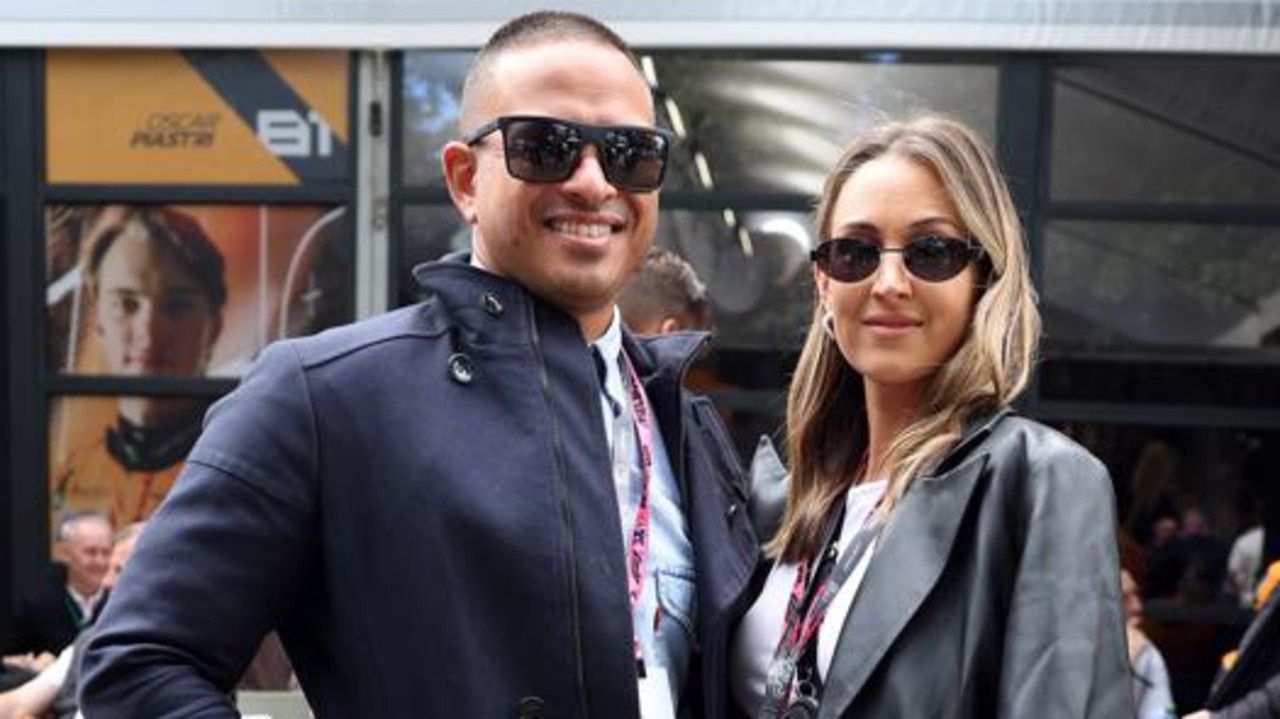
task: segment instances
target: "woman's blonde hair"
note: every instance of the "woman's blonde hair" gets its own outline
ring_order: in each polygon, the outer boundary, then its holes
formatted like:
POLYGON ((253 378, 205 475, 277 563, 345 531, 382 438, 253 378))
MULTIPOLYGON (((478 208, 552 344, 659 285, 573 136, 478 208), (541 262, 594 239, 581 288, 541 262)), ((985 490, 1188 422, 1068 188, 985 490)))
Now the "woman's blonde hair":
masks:
MULTIPOLYGON (((834 205, 848 179, 863 165, 885 155, 906 158, 932 170, 957 209, 962 227, 983 249, 971 326, 954 354, 929 379, 920 417, 894 439, 883 462, 890 483, 881 510, 888 515, 916 477, 943 458, 961 437, 966 421, 1009 404, 1027 385, 1040 333, 1040 319, 1030 278, 1024 238, 1013 202, 992 151, 976 133, 958 121, 936 114, 908 121, 883 123, 858 136, 847 148, 826 181, 816 217, 819 237, 830 236, 834 205)), ((848 364, 837 345, 823 329, 821 302, 815 302, 812 320, 789 391, 786 419, 790 480, 787 506, 778 533, 768 546, 769 553, 788 562, 816 555, 830 512, 857 476, 868 442, 862 377, 848 364)))

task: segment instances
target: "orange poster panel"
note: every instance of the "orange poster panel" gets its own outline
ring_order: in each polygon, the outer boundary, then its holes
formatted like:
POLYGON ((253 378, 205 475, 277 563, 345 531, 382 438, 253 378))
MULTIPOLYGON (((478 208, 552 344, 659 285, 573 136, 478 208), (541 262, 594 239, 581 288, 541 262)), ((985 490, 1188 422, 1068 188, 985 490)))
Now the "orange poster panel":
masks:
POLYGON ((331 185, 349 182, 348 121, 350 61, 346 52, 295 51, 57 50, 46 52, 47 179, 50 184, 142 185, 331 185))
POLYGON ((353 241, 345 207, 306 205, 239 205, 57 204, 46 208, 46 353, 51 371, 69 374, 151 377, 238 377, 262 348, 277 338, 307 334, 353 320, 353 241))
POLYGON ((203 416, 212 401, 208 398, 164 396, 68 396, 57 398, 51 410, 49 432, 49 522, 52 529, 66 512, 96 509, 110 514, 117 527, 149 517, 170 490, 200 432, 203 416))

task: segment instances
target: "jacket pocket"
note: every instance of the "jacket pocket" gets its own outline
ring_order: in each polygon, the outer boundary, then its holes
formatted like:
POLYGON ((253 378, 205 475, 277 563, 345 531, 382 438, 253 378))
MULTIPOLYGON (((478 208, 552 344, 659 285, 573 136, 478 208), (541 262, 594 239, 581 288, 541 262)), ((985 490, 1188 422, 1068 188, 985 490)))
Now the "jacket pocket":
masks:
POLYGON ((655 573, 657 601, 663 620, 658 631, 662 633, 669 631, 668 627, 678 626, 691 644, 696 640, 695 618, 697 614, 696 599, 696 586, 693 571, 689 569, 661 568, 655 573))

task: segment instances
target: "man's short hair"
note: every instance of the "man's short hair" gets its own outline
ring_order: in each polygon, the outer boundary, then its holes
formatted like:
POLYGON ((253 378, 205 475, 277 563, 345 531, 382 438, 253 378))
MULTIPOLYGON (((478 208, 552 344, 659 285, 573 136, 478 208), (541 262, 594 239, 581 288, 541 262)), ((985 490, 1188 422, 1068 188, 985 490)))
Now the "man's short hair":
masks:
POLYGON ((670 317, 678 319, 682 329, 709 329, 711 322, 711 307, 705 286, 698 277, 694 268, 678 255, 661 247, 653 246, 648 251, 642 263, 624 286, 618 300, 618 304, 624 323, 631 327, 643 327, 670 317))
POLYGON ((69 540, 74 527, 81 522, 88 520, 100 520, 112 528, 113 524, 109 515, 101 510, 91 509, 69 511, 63 514, 58 523, 55 537, 57 541, 65 541, 69 540))
POLYGON ((476 122, 473 104, 481 87, 489 78, 493 60, 504 52, 533 46, 547 41, 578 40, 598 43, 617 49, 640 71, 640 64, 635 54, 619 35, 598 20, 582 14, 562 11, 536 11, 513 18, 497 29, 475 56, 465 78, 462 95, 462 131, 469 130, 468 124, 476 122))

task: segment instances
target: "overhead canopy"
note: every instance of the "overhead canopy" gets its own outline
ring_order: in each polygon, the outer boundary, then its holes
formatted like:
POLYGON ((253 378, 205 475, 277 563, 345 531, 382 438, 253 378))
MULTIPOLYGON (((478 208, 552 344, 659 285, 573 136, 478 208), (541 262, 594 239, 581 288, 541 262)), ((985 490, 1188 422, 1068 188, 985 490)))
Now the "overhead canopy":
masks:
MULTIPOLYGON (((587 13, 608 21, 637 47, 754 47, 936 49, 1275 54, 1280 50, 1280 9, 1270 0, 864 0, 855 3, 832 0, 616 0, 563 0, 558 7, 587 13)), ((8 0, 0 4, 0 46, 45 47, 65 46, 435 48, 477 46, 502 20, 545 4, 516 0, 473 0, 461 4, 413 0, 119 0, 110 3, 75 0, 8 0)))

